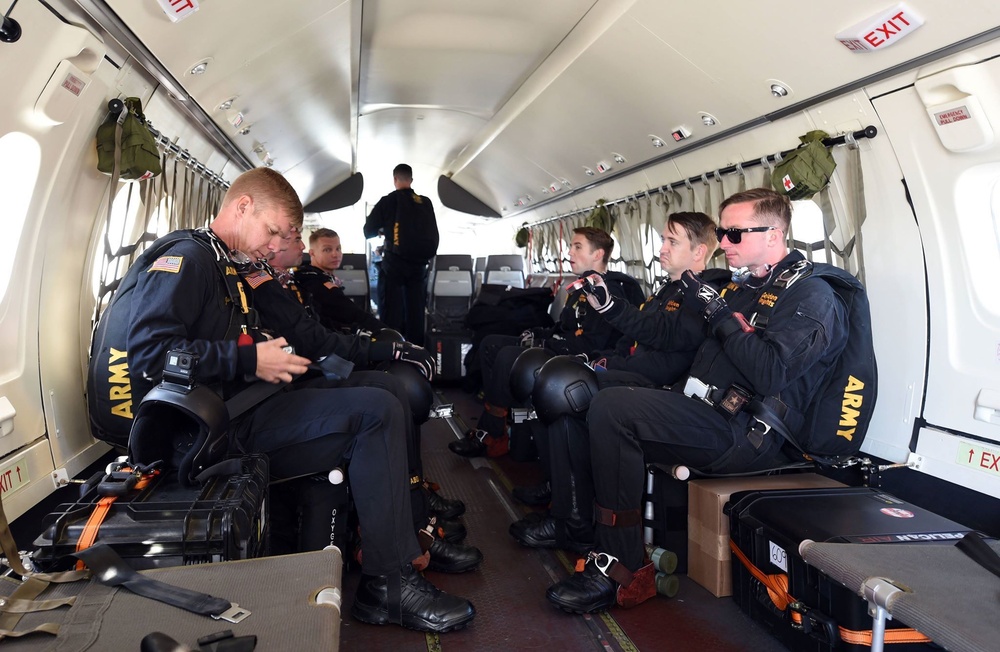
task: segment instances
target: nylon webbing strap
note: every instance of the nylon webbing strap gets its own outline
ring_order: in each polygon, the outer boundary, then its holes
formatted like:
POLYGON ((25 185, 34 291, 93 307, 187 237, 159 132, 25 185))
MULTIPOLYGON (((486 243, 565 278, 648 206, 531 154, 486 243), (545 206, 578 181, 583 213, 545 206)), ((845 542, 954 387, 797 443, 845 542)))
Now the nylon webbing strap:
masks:
MULTIPOLYGON (((110 511, 111 505, 117 500, 118 496, 104 496, 98 501, 85 524, 77 543, 76 550, 79 551, 91 547, 96 541, 100 526, 107 517, 110 511)), ((152 478, 153 474, 141 476, 134 487, 137 491, 145 488, 152 478)), ((84 571, 84 566, 82 561, 77 561, 76 571, 84 571)))
POLYGON ((1000 557, 993 549, 989 547, 978 533, 974 532, 970 532, 957 542, 956 547, 981 566, 995 575, 1000 576, 1000 557))
POLYGON ((274 394, 288 386, 288 383, 271 383, 262 381, 258 381, 251 384, 246 388, 226 401, 225 404, 231 421, 253 407, 257 405, 274 394))
POLYGON ((640 510, 636 509, 621 511, 617 511, 606 508, 595 503, 594 505, 596 522, 600 524, 612 527, 628 527, 642 524, 642 515, 640 510))
MULTIPOLYGON (((730 549, 752 576, 766 587, 769 596, 776 607, 783 612, 787 610, 790 604, 802 604, 787 592, 787 576, 783 574, 767 575, 754 565, 734 541, 730 538, 729 545, 730 549)), ((918 631, 911 628, 898 628, 896 629, 886 629, 884 635, 884 642, 893 644, 916 643, 925 643, 932 642, 929 638, 918 631)), ((850 630, 838 625, 838 633, 843 641, 850 644, 871 646, 873 634, 871 630, 850 630)), ((796 625, 801 625, 803 617, 799 611, 792 609, 791 614, 791 619, 796 625)))
POLYGON ((84 550, 73 553, 76 558, 83 560, 101 583, 110 586, 123 586, 138 595, 169 604, 191 612, 237 623, 251 613, 224 599, 164 583, 140 574, 126 564, 122 558, 111 548, 103 543, 84 550))

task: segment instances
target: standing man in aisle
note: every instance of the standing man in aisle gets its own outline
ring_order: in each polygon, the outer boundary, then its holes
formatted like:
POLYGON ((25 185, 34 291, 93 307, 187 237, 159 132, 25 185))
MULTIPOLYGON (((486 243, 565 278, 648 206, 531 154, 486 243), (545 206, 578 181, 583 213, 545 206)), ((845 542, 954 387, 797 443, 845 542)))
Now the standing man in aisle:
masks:
POLYGON ((384 290, 384 299, 380 305, 382 322, 401 332, 410 343, 423 346, 424 338, 428 264, 437 252, 439 237, 433 206, 429 198, 412 191, 412 168, 406 164, 398 164, 392 172, 395 191, 382 197, 369 214, 364 227, 364 234, 369 239, 383 233, 385 240, 379 284, 380 291, 384 290))

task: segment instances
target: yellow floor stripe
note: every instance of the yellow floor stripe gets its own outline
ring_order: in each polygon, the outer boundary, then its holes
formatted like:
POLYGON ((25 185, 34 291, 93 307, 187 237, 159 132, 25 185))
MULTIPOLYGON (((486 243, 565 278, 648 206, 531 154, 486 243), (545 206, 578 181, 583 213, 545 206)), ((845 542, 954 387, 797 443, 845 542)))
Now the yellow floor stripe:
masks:
POLYGON ((440 641, 439 634, 429 632, 425 634, 425 638, 428 652, 442 652, 442 647, 440 641))

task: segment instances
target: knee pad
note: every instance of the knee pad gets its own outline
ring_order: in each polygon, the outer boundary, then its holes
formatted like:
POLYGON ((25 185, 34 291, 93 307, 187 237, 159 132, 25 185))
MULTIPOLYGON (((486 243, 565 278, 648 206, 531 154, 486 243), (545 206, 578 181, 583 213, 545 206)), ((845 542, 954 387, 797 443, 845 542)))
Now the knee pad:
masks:
POLYGON ((583 416, 588 409, 591 401, 598 391, 598 386, 595 372, 580 359, 573 356, 556 356, 543 364, 538 373, 532 393, 532 401, 539 418, 546 424, 552 423, 562 416, 583 416))
POLYGON ((532 399, 532 392, 535 385, 538 373, 544 363, 553 358, 555 354, 542 348, 527 348, 519 355, 512 366, 509 379, 511 394, 521 405, 532 399))

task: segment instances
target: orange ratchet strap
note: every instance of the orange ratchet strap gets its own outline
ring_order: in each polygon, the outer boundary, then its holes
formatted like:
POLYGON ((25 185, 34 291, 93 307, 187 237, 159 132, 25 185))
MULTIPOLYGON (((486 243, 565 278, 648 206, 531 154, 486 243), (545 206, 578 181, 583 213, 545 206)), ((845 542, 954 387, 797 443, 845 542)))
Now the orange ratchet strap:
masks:
MULTIPOLYGON (((784 611, 788 609, 789 605, 798 601, 787 592, 788 586, 788 580, 786 574, 779 574, 767 575, 757 568, 731 538, 728 544, 732 552, 755 578, 767 589, 769 596, 774 604, 779 610, 784 611)), ((913 628, 899 628, 897 629, 886 629, 884 635, 884 642, 893 644, 912 643, 928 643, 932 640, 913 628)), ((872 641, 872 630, 855 631, 838 626, 840 637, 846 643, 871 647, 872 641)), ((802 614, 792 609, 791 620, 796 624, 802 624, 802 614)))
MULTIPOLYGON (((99 500, 84 526, 76 547, 78 552, 92 546, 96 540, 100 526, 106 518, 112 505, 119 496, 104 496, 99 500)), ((151 473, 142 475, 137 482, 134 488, 140 490, 147 486, 153 477, 159 474, 158 470, 151 473)), ((82 560, 78 560, 76 564, 76 570, 85 570, 86 566, 82 560)))

